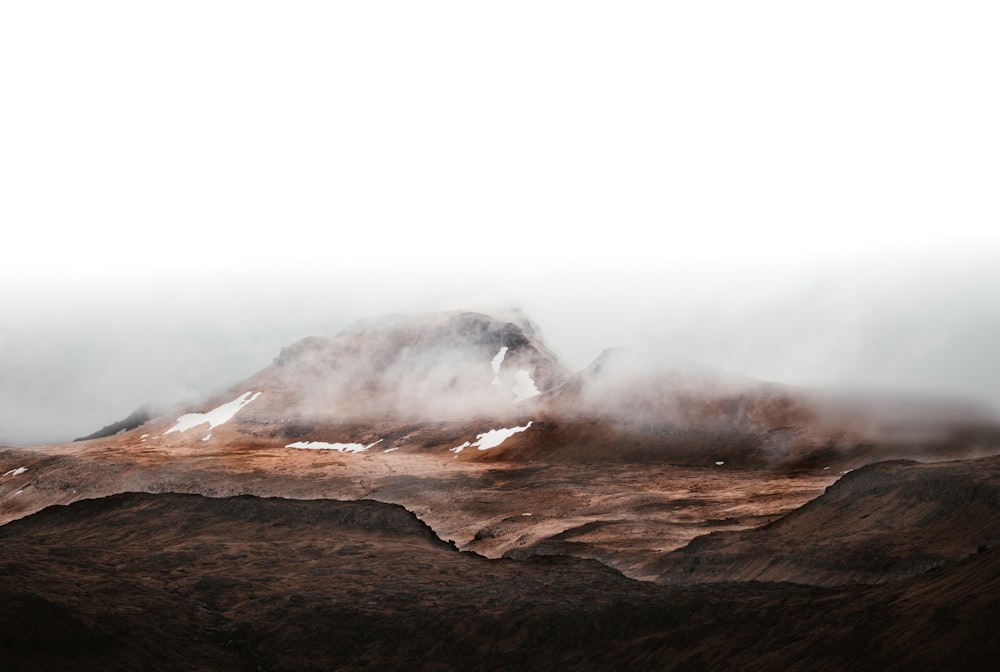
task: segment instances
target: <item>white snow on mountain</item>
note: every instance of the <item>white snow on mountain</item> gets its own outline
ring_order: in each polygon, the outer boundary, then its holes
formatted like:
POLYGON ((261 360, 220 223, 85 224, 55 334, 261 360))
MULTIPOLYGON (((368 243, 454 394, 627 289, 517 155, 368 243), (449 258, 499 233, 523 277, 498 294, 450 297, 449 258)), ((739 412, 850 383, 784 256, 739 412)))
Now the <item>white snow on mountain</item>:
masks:
POLYGON ((206 413, 196 413, 184 414, 179 418, 174 426, 167 430, 164 434, 175 432, 183 432, 206 423, 212 429, 230 420, 242 408, 260 396, 260 392, 255 393, 248 391, 239 397, 206 413))
POLYGON ((471 444, 481 450, 486 450, 498 446, 511 436, 517 433, 527 430, 531 425, 533 421, 529 421, 527 425, 523 426, 490 430, 484 433, 477 435, 477 441, 471 444))
POLYGON ((491 364, 494 373, 498 374, 503 361, 508 350, 508 346, 502 346, 496 356, 492 359, 491 364))
POLYGON ((466 448, 474 445, 468 441, 467 441, 462 444, 454 448, 450 449, 449 448, 450 452, 458 453, 462 452, 466 448))
POLYGON ((486 432, 478 434, 476 442, 471 442, 467 441, 460 445, 448 450, 457 454, 469 447, 475 447, 480 450, 486 450, 498 446, 515 433, 523 432, 529 428, 533 421, 529 421, 525 426, 508 428, 492 429, 486 432))
POLYGON ((500 368, 508 350, 508 346, 502 346, 496 356, 491 361, 491 366, 494 373, 495 374, 491 382, 492 385, 497 386, 502 385, 499 375, 500 368))
POLYGON ((370 444, 366 445, 358 443, 332 443, 317 441, 303 441, 287 444, 285 448, 292 448, 314 450, 334 450, 343 453, 358 453, 367 451, 372 447, 382 441, 382 438, 370 444))

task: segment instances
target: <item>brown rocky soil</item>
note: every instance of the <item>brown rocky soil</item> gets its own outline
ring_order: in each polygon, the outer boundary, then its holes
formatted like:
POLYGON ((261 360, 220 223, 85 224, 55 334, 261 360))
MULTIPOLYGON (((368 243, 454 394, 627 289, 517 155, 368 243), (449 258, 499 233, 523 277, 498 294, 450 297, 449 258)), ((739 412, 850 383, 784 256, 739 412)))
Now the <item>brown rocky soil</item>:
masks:
POLYGON ((412 670, 694 670, 717 669, 792 670, 994 670, 1000 644, 995 628, 1000 558, 992 549, 915 577, 877 586, 830 589, 782 584, 745 583, 668 586, 630 580, 595 562, 564 558, 491 560, 452 548, 403 508, 374 502, 295 501, 246 497, 210 499, 198 496, 126 494, 49 509, 0 528, 0 653, 6 670, 412 670))
POLYGON ((925 464, 909 461, 891 461, 872 464, 849 473, 814 500, 778 520, 751 530, 717 532, 697 538, 684 547, 662 557, 659 581, 670 583, 733 581, 789 581, 819 585, 840 585, 852 583, 879 583, 914 575, 964 558, 984 547, 994 547, 1000 540, 1000 456, 973 460, 925 464))
POLYGON ((491 460, 480 454, 464 460, 442 446, 426 449, 407 447, 388 453, 373 450, 357 454, 284 448, 284 442, 257 440, 252 443, 238 434, 228 446, 221 427, 215 429, 213 446, 148 442, 131 445, 136 437, 116 436, 120 446, 108 445, 108 440, 32 450, 16 449, 0 450, 0 473, 24 467, 24 473, 0 477, 0 516, 9 521, 48 506, 128 491, 197 493, 213 496, 246 494, 314 499, 372 499, 404 505, 433 527, 438 534, 464 548, 491 557, 558 553, 598 559, 635 577, 653 578, 658 572, 652 568, 664 553, 682 546, 697 535, 721 529, 742 529, 761 525, 817 496, 837 477, 824 468, 794 472, 778 469, 630 462, 587 463, 491 460))

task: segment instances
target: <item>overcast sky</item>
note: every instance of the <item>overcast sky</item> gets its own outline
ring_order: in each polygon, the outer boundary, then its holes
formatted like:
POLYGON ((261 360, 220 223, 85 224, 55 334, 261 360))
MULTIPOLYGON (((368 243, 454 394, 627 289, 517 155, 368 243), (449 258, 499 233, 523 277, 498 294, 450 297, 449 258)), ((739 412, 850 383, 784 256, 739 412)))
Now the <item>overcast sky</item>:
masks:
POLYGON ((521 307, 571 368, 582 368, 607 345, 642 345, 765 378, 803 385, 860 385, 970 396, 1000 407, 1000 88, 1000 11, 992 2, 715 2, 709 3, 471 2, 95 2, 5 2, 0 7, 0 211, 0 441, 24 443, 70 439, 121 418, 143 402, 182 402, 227 387, 268 364, 282 346, 309 334, 331 334, 356 319, 393 312, 521 307))

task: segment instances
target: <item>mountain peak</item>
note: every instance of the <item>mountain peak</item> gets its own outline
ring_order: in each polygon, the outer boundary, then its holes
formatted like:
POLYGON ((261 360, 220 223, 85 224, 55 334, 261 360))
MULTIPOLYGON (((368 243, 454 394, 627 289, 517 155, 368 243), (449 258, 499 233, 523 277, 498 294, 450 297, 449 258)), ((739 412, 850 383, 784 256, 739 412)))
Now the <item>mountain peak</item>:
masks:
POLYGON ((538 336, 539 329, 522 316, 517 322, 468 311, 408 315, 394 314, 358 321, 331 337, 307 337, 282 350, 273 365, 251 380, 256 389, 273 388, 284 404, 292 404, 302 415, 313 417, 357 418, 389 415, 403 417, 448 418, 457 415, 509 415, 515 401, 562 384, 570 374, 538 336))

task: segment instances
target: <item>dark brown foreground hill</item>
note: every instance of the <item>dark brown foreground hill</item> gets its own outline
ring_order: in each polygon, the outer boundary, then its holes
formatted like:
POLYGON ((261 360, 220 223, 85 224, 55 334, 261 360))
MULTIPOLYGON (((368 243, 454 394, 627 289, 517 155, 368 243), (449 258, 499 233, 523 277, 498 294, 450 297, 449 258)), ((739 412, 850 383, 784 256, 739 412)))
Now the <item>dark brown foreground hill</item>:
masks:
POLYGON ((919 576, 881 585, 831 589, 780 584, 744 583, 668 586, 631 580, 595 562, 558 557, 495 561, 455 550, 403 507, 375 502, 303 501, 238 497, 213 499, 195 495, 125 494, 50 508, 0 528, 0 659, 4 670, 645 670, 995 670, 1000 653, 996 622, 1000 591, 1000 552, 987 549, 919 576))
POLYGON ((844 476, 819 497, 784 516, 758 528, 718 532, 697 537, 687 545, 663 556, 659 567, 661 583, 693 583, 745 581, 786 581, 814 585, 834 586, 855 583, 880 583, 915 575, 975 553, 981 546, 992 547, 1000 543, 1000 457, 937 463, 896 460, 867 465, 844 476))

